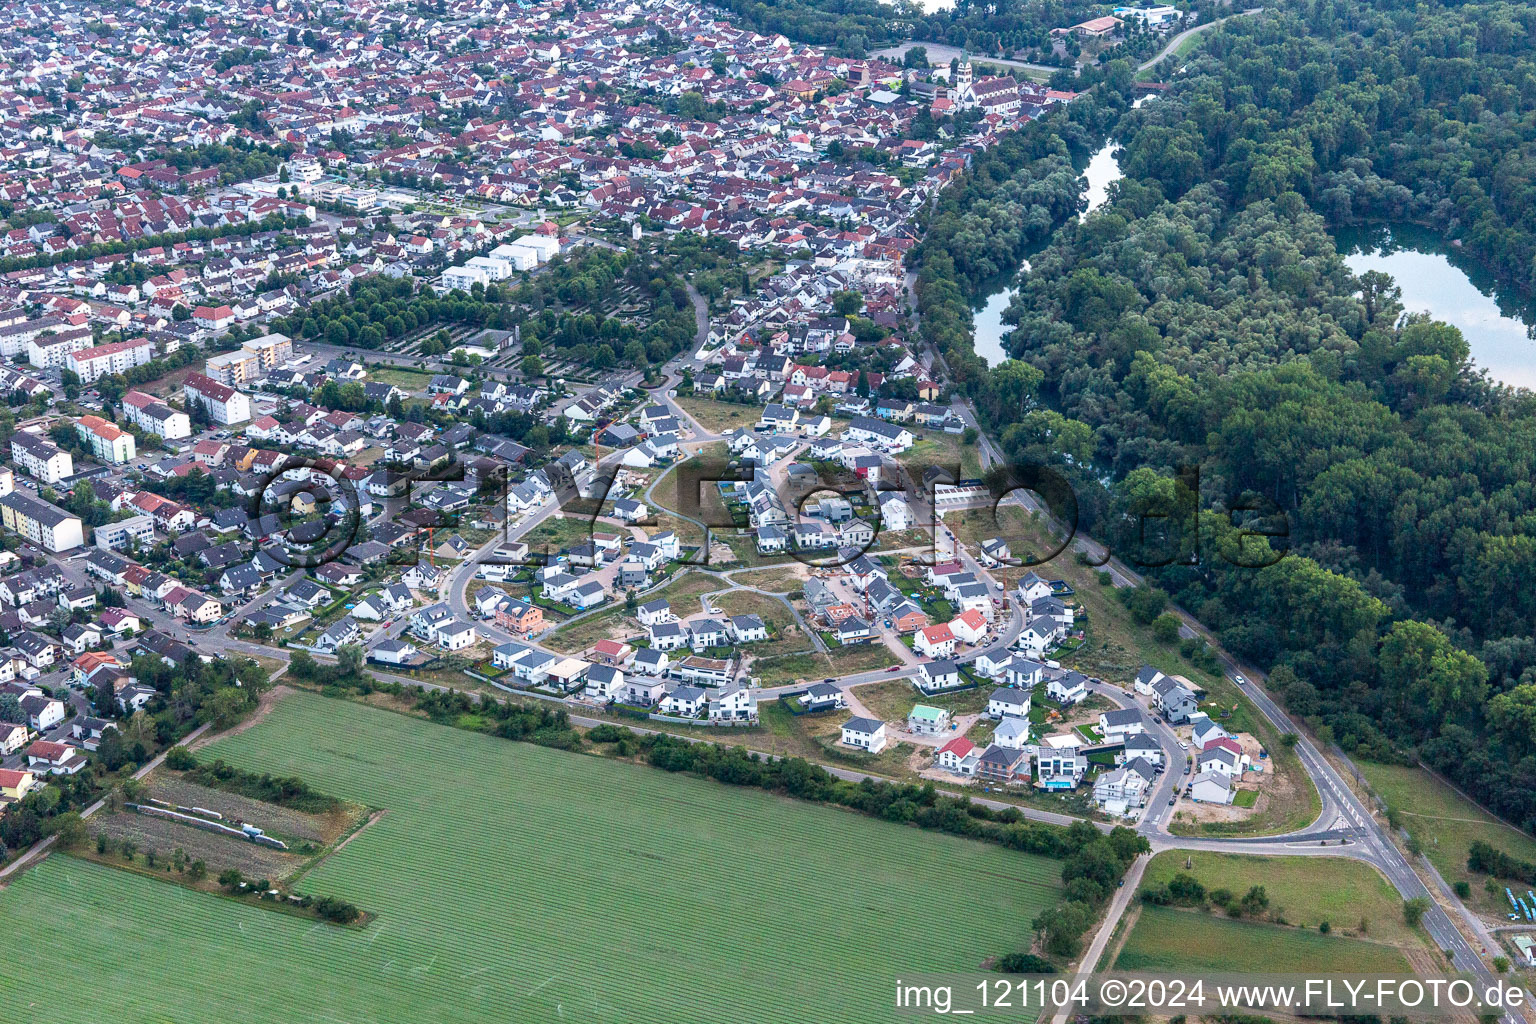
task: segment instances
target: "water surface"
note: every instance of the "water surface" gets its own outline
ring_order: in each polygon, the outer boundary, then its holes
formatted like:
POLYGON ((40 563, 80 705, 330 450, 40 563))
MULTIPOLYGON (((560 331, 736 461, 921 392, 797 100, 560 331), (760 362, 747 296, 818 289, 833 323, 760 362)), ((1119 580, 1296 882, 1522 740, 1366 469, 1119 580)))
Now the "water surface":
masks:
POLYGON ((1336 241, 1345 262, 1356 275, 1372 269, 1390 274, 1399 286, 1403 305, 1408 312, 1423 312, 1460 329, 1468 344, 1473 364, 1499 382, 1536 390, 1536 342, 1530 338, 1531 325, 1536 323, 1536 309, 1506 292, 1500 294, 1491 275, 1433 231, 1412 224, 1390 224, 1335 232, 1336 241))

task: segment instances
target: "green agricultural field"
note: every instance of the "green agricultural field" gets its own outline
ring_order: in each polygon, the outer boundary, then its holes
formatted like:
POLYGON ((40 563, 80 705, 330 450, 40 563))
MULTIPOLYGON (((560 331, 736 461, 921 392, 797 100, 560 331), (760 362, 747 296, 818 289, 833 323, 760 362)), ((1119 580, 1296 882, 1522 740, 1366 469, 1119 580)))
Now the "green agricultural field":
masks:
POLYGON ((304 878, 303 890, 343 897, 378 916, 363 929, 339 929, 56 855, 0 893, 0 930, 25 938, 28 956, 12 958, 1 983, 22 1020, 95 1024, 104 1018, 100 1003, 37 996, 65 990, 109 992, 113 1024, 177 1021, 301 1024, 436 1021, 780 1022, 888 1020, 893 971, 972 971, 988 955, 1028 947, 1029 921, 1059 895, 1059 862, 636 765, 501 740, 301 692, 287 697, 260 723, 206 751, 248 769, 301 775, 324 792, 386 809, 382 816, 304 878), (941 895, 946 914, 967 925, 940 943, 910 915, 941 895))
POLYGON ((1142 886, 1165 884, 1177 874, 1185 872, 1200 881, 1207 890, 1225 889, 1241 895, 1255 885, 1263 886, 1270 901, 1270 911, 1292 925, 1315 929, 1323 920, 1329 922, 1335 934, 1357 934, 1363 920, 1366 937, 1403 946, 1421 946, 1420 934, 1406 927, 1402 914, 1402 897, 1375 868, 1363 862, 1344 858, 1236 855, 1206 852, 1165 851, 1150 860, 1142 886))
POLYGON ((1472 842, 1480 839, 1521 860, 1536 862, 1536 840, 1492 815, 1435 776, 1419 768, 1359 761, 1358 766, 1373 789, 1400 818, 1402 826, 1423 845, 1424 852, 1449 883, 1465 879, 1472 885, 1472 902, 1480 909, 1501 916, 1509 910, 1502 883, 1492 895, 1484 889, 1484 877, 1467 871, 1467 858, 1472 842))
POLYGON ((1404 952, 1395 946, 1286 927, 1235 920, 1200 912, 1145 906, 1116 961, 1115 969, 1131 971, 1178 972, 1248 972, 1299 973, 1323 971, 1328 973, 1405 975, 1414 973, 1404 952))

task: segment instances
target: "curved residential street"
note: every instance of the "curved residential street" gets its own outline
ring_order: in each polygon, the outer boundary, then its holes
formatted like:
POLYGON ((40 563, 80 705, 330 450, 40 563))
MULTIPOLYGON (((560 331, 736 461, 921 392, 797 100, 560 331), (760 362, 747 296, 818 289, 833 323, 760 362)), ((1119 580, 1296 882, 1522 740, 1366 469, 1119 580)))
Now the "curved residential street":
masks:
MULTIPOLYGON (((1321 799, 1318 817, 1306 827, 1287 834, 1261 837, 1197 837, 1173 835, 1167 827, 1177 806, 1168 802, 1180 792, 1187 776, 1183 753, 1171 729, 1122 688, 1095 682, 1089 689, 1122 707, 1141 707, 1169 767, 1157 780, 1136 828, 1156 852, 1173 849, 1289 856, 1344 856, 1376 866, 1405 899, 1424 897, 1429 903, 1422 922, 1433 944, 1449 953, 1454 966, 1491 985, 1496 975, 1444 907, 1449 904, 1482 946, 1496 950, 1486 928, 1440 883, 1432 894, 1387 832, 1310 739, 1264 690, 1265 674, 1235 661, 1188 612, 1177 608, 1184 636, 1198 636, 1210 642, 1228 676, 1246 676, 1245 693, 1280 735, 1296 734, 1295 751, 1321 799)), ((261 596, 233 610, 220 624, 208 629, 190 629, 139 598, 127 597, 127 607, 205 655, 247 654, 286 664, 289 650, 232 637, 232 625, 269 602, 303 575, 298 569, 261 596)), ((446 574, 439 595, 460 619, 474 622, 481 635, 498 644, 516 639, 544 651, 537 638, 517 638, 488 621, 476 618, 469 607, 468 588, 480 564, 504 543, 519 540, 560 510, 554 502, 542 506, 476 550, 446 574)), ((689 454, 721 439, 680 406, 667 392, 684 365, 696 370, 708 361, 701 349, 708 336, 708 307, 696 292, 690 291, 699 320, 696 348, 663 366, 664 383, 651 392, 651 401, 663 405, 692 431, 681 445, 689 454)), ((707 573, 731 587, 781 602, 821 651, 824 645, 786 595, 738 583, 734 577, 757 567, 722 569, 691 565, 679 573, 707 573)), ((1084 966, 1091 969, 1127 907, 1147 858, 1140 858, 1090 944, 1084 966)), ((1070 550, 1083 553, 1108 572, 1115 587, 1139 586, 1142 576, 1088 536, 1077 535, 1070 550)), ((996 625, 990 644, 955 658, 963 664, 1010 648, 1023 630, 1023 616, 1017 602, 1009 601, 1007 618, 996 625)), ((910 651, 891 649, 895 671, 882 668, 835 678, 844 691, 863 684, 912 677, 917 671, 917 660, 910 651)), ((952 407, 965 423, 976 428, 983 470, 1002 462, 1002 453, 967 401, 957 398, 952 407)), ((979 804, 998 809, 1016 807, 1028 819, 1056 824, 1073 823, 1072 816, 964 793, 979 804)), ((517 697, 561 703, 580 725, 598 725, 591 703, 516 690, 517 697)), ((1000 604, 1005 590, 959 545, 961 565, 985 583, 1000 604)), ((71 583, 87 582, 78 553, 58 561, 71 583)), ((403 618, 384 627, 375 627, 369 642, 401 636, 408 622, 403 618)), ((1006 501, 1049 515, 1032 495, 1016 491, 1006 501)), ((768 700, 804 688, 801 684, 759 688, 758 698, 768 700)), ((429 688, 443 687, 396 673, 374 672, 382 679, 429 688)), ((622 453, 610 450, 598 461, 599 472, 616 470, 622 453)), ((839 766, 821 766, 844 779, 880 778, 839 766)), ((645 488, 644 499, 651 504, 661 475, 645 488)), ((862 709, 856 694, 850 694, 850 706, 862 709)), ((483 694, 475 699, 504 699, 483 694)))

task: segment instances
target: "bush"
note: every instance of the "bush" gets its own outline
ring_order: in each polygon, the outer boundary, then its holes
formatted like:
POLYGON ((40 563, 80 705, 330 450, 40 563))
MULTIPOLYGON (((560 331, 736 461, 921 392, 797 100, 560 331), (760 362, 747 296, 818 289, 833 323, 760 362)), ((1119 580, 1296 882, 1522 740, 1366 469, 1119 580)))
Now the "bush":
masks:
POLYGON ((1056 967, 1048 960, 1037 955, 1024 952, 1015 952, 1000 957, 995 961, 993 969, 1004 973, 1027 974, 1049 974, 1056 973, 1056 967))
POLYGON ((360 916, 360 912, 356 906, 344 900, 329 896, 320 896, 313 901, 312 907, 322 919, 333 923, 346 924, 356 921, 360 916))
POLYGON ((1117 596, 1130 611, 1134 619, 1142 625, 1149 625, 1163 613, 1168 603, 1168 594, 1158 588, 1147 585, 1143 585, 1135 588, 1122 588, 1117 591, 1117 596))
POLYGON ((1319 932, 1323 934, 1329 934, 1331 931, 1331 925, 1329 921, 1325 920, 1318 925, 1319 932))
POLYGON ((188 771, 196 768, 198 763, 194 754, 185 747, 177 745, 167 752, 165 763, 168 768, 180 771, 188 771))
POLYGON ((1514 879, 1528 883, 1536 883, 1536 864, 1520 860, 1496 848, 1482 840, 1477 840, 1472 843, 1469 853, 1467 864, 1469 870, 1508 879, 1514 879))
POLYGON ((298 777, 275 777, 269 774, 258 775, 230 765, 219 758, 207 765, 196 765, 189 773, 189 777, 201 784, 303 812, 321 814, 333 811, 340 807, 340 801, 333 797, 319 793, 298 777))
POLYGON ((1459 880, 1454 883, 1453 887, 1457 896, 1462 899, 1466 899, 1470 897, 1471 893, 1471 885, 1465 880, 1459 880))
POLYGON ((1160 643, 1169 644, 1175 643, 1179 638, 1179 633, 1182 623, 1178 616, 1172 613, 1163 613, 1152 622, 1152 630, 1154 638, 1160 643))
MULTIPOLYGON (((1207 893, 1203 885, 1191 875, 1181 872, 1170 881, 1167 888, 1172 901, 1178 905, 1195 906, 1204 904, 1207 898, 1207 893)), ((1216 894, 1212 893, 1210 897, 1214 898, 1216 894)))
POLYGON ((1428 910, 1428 901, 1423 897, 1417 897, 1403 902, 1403 914, 1405 923, 1411 928, 1417 928, 1421 922, 1423 914, 1428 910))

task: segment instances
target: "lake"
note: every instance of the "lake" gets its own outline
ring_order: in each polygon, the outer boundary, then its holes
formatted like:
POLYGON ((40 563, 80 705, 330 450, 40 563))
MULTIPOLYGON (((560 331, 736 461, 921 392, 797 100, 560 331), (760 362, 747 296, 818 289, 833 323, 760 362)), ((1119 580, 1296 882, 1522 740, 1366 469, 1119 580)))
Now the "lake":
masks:
MULTIPOLYGON (((1010 357, 1003 348, 1003 336, 1012 329, 1001 319, 1014 294, 1016 274, 1000 280, 998 287, 986 295, 980 306, 973 310, 974 333, 973 346, 976 353, 992 367, 1010 357)), ((1087 182, 1087 207, 1079 219, 1103 205, 1107 201, 1109 186, 1123 175, 1114 153, 1119 143, 1115 140, 1108 140, 1091 155, 1084 168, 1083 175, 1087 182)), ((1137 98, 1132 107, 1139 107, 1153 96, 1147 95, 1137 98)), ((1023 260, 1019 269, 1019 273, 1028 272, 1028 260, 1023 260)))
MULTIPOLYGON (((973 311, 974 338, 973 342, 974 350, 990 367, 995 366, 1010 357, 1004 350, 1002 340, 1005 334, 1012 330, 1011 326, 1004 323, 1002 318, 1015 293, 1013 278, 1007 278, 993 291, 986 296, 981 306, 973 311)), ((1027 272, 1029 267, 1027 259, 1020 264, 1019 273, 1027 272)))
POLYGON ((1434 232, 1417 225, 1395 224, 1338 230, 1335 234, 1336 244, 1350 270, 1357 274, 1374 269, 1392 275, 1401 291, 1404 308, 1409 312, 1424 312, 1461 330, 1468 344, 1473 363, 1499 382, 1536 390, 1536 343, 1530 336, 1531 325, 1536 323, 1536 311, 1530 303, 1500 295, 1490 274, 1434 232))

